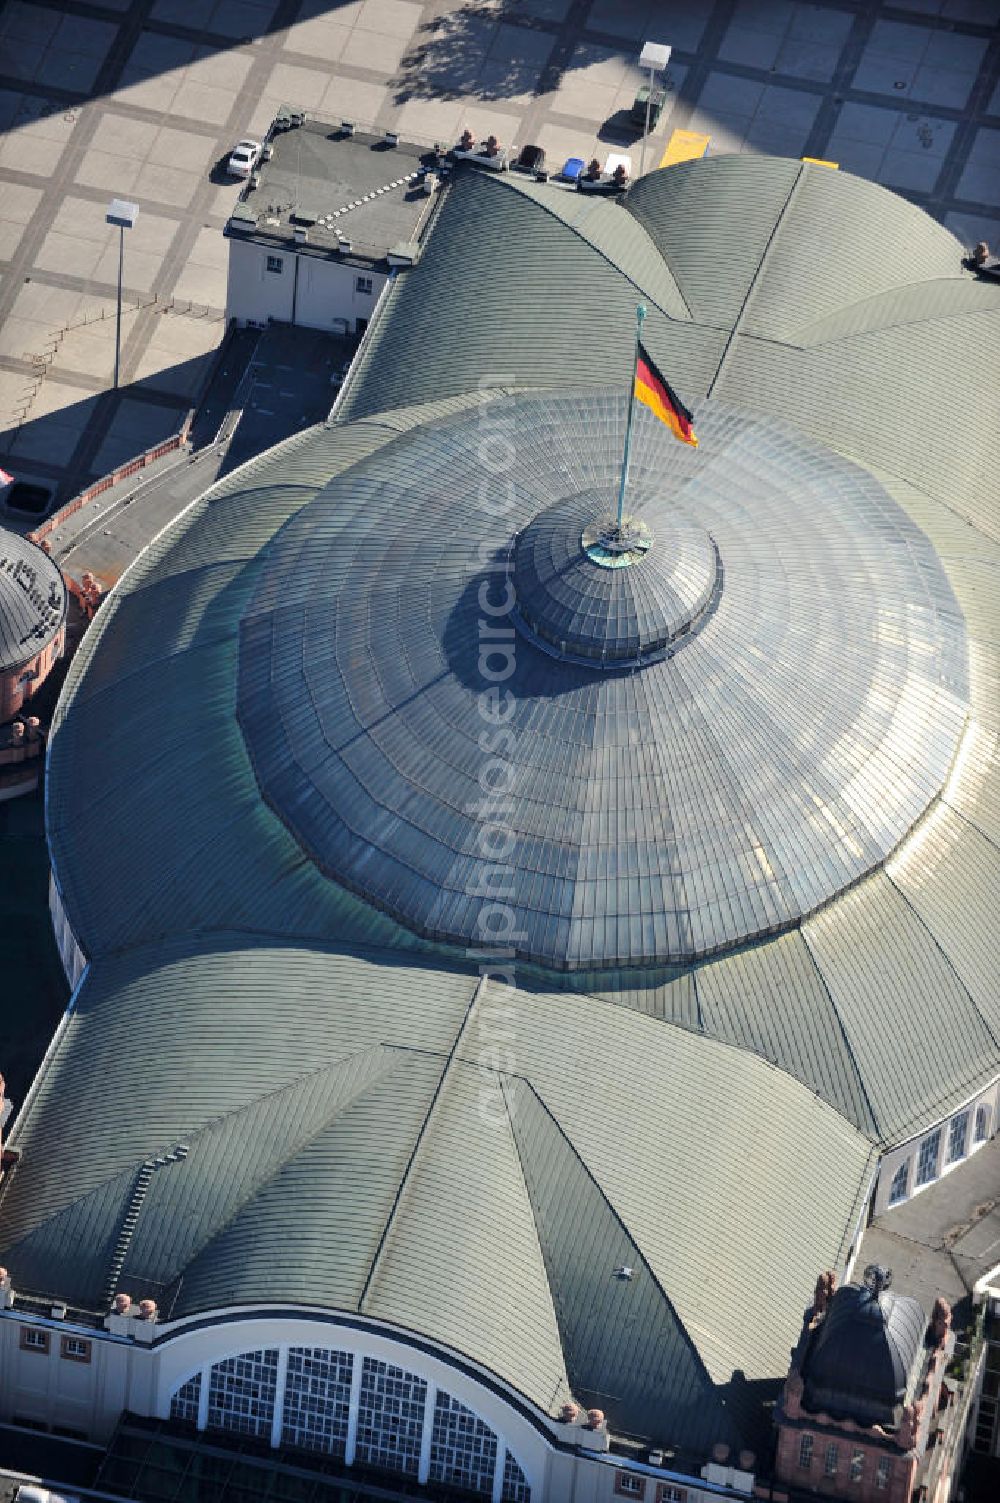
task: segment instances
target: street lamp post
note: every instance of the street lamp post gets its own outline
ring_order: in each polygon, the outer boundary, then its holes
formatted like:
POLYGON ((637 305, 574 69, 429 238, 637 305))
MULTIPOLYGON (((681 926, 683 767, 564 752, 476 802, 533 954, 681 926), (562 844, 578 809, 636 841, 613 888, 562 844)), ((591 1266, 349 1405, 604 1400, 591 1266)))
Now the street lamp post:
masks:
POLYGON ((640 154, 640 168, 639 177, 643 176, 647 140, 650 128, 650 116, 655 72, 666 68, 670 58, 672 49, 669 45, 646 41, 640 54, 639 63, 640 67, 648 69, 649 75, 649 91, 647 99, 645 125, 640 154))
POLYGON ((113 198, 106 213, 106 222, 119 228, 120 235, 117 292, 115 361, 113 386, 116 390, 119 385, 121 337, 122 297, 124 248, 124 230, 134 228, 140 208, 136 203, 113 198))

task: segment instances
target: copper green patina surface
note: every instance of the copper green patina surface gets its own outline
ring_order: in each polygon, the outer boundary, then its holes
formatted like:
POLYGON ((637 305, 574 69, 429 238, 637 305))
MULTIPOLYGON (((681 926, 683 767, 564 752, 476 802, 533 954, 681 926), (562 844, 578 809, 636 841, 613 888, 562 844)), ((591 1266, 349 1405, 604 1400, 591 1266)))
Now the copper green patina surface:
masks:
MULTIPOLYGON (((683 164, 637 183, 624 207, 473 172, 450 186, 419 264, 397 280, 336 423, 308 431, 230 476, 150 549, 100 613, 71 669, 50 748, 48 834, 62 901, 90 968, 12 1139, 24 1155, 0 1206, 3 1258, 16 1286, 99 1309, 138 1167, 160 1154, 117 1282, 176 1316, 257 1303, 317 1306, 415 1332, 485 1369, 549 1414, 569 1396, 606 1408, 614 1428, 695 1454, 741 1430, 740 1394, 782 1374, 816 1271, 847 1257, 880 1148, 908 1139, 995 1079, 1000 1065, 996 909, 1000 893, 1000 537, 997 289, 970 281, 956 240, 915 207, 870 183, 792 162, 742 156, 683 164), (634 470, 696 465, 662 492, 691 528, 691 581, 667 604, 655 552, 673 524, 648 512, 652 546, 632 567, 592 575, 658 581, 628 599, 665 640, 662 658, 623 671, 569 661, 513 625, 520 672, 538 673, 524 730, 550 774, 516 812, 523 838, 518 898, 533 938, 509 988, 479 979, 462 924, 443 916, 451 870, 425 868, 443 909, 414 914, 417 863, 386 876, 402 818, 422 812, 439 851, 453 835, 440 809, 465 805, 461 740, 435 714, 436 696, 461 690, 469 576, 448 556, 430 577, 420 540, 456 512, 466 429, 489 408, 521 417, 532 469, 516 499, 519 536, 569 494, 607 486, 597 456, 617 461, 638 296, 649 353, 696 411, 698 456, 637 430, 634 470), (349 718, 341 763, 378 746, 385 785, 405 773, 413 798, 360 819, 354 842, 337 846, 356 796, 320 796, 349 718), (694 808, 670 882, 643 889, 630 863, 657 811, 694 808), (733 783, 732 769, 818 794, 769 826, 756 781, 733 783), (576 904, 557 910, 551 855, 573 847, 576 904), (716 547, 723 586, 699 615, 703 574, 699 527, 716 547), (547 481, 569 431, 581 475, 547 481), (706 661, 739 578, 744 612, 706 661), (896 668, 915 694, 895 731, 891 680, 896 668), (743 762, 750 704, 767 718, 743 762), (297 721, 307 681, 317 718, 297 721), (687 698, 658 688, 691 673, 687 698)), ((597 591, 602 613, 571 612, 548 577, 535 600, 538 625, 603 642, 625 596, 597 591)), ((576 568, 586 519, 551 533, 576 568)), ((512 536, 493 535, 504 579, 512 536)))

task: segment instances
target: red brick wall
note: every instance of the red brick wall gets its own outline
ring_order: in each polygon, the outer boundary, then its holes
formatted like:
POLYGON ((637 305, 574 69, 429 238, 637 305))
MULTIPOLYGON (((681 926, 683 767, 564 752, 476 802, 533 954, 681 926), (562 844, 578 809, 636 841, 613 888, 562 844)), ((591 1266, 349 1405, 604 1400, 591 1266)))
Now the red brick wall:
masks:
POLYGON ((64 628, 62 628, 50 644, 26 664, 0 676, 0 723, 4 723, 14 717, 41 685, 62 653, 64 645, 64 628), (25 682, 19 682, 28 673, 35 675, 25 682))
POLYGON ((860 1434, 783 1426, 779 1426, 775 1471, 776 1479, 783 1484, 812 1490, 819 1497, 854 1500, 858 1503, 909 1503, 916 1466, 916 1457, 890 1452, 879 1446, 867 1444, 860 1434), (798 1465, 802 1433, 814 1434, 814 1446, 810 1469, 805 1470, 798 1465), (875 1481, 878 1460, 888 1455, 892 1459, 892 1470, 889 1486, 877 1489, 875 1481), (837 1474, 832 1478, 824 1476, 825 1451, 832 1442, 839 1448, 837 1474), (858 1451, 865 1455, 861 1482, 850 1481, 851 1456, 858 1451))

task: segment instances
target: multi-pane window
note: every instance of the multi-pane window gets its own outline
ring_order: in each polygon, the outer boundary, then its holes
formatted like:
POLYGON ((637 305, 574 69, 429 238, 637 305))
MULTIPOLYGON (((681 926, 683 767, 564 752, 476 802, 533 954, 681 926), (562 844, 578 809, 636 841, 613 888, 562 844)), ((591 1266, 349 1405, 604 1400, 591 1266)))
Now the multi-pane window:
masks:
POLYGON ((49 1333, 43 1330, 26 1327, 21 1327, 20 1334, 20 1347, 24 1350, 46 1353, 49 1351, 49 1333))
POLYGON ((199 1412, 202 1375, 198 1373, 182 1384, 172 1396, 170 1408, 170 1417, 197 1426, 199 1412))
POLYGON ((824 1476, 831 1477, 836 1475, 838 1462, 838 1448, 836 1444, 831 1443, 826 1447, 824 1462, 824 1476))
POLYGON ((875 1477, 875 1485, 877 1489, 883 1490, 887 1488, 891 1475, 891 1470, 892 1464, 891 1459, 887 1457, 879 1458, 876 1470, 875 1477))
POLYGON ((503 1503, 531 1503, 531 1491, 524 1473, 515 1458, 509 1452, 505 1454, 502 1493, 503 1503))
POLYGON ((895 1204, 907 1196, 909 1185, 909 1170, 910 1164, 909 1160, 905 1160, 897 1169, 891 1182, 889 1194, 889 1205, 895 1204))
POLYGON ((282 1421, 282 1439, 283 1443, 343 1458, 346 1452, 353 1359, 351 1354, 327 1349, 290 1348, 288 1359, 282 1421))
POLYGON ((211 1371, 209 1389, 207 1427, 270 1439, 275 1398, 278 1357, 277 1348, 247 1352, 216 1364, 211 1371))
POLYGON ((977 1107, 975 1116, 974 1137, 975 1143, 985 1141, 989 1134, 990 1118, 990 1106, 984 1103, 977 1107))
POLYGON ((371 295, 373 288, 373 277, 360 275, 356 277, 356 292, 363 295, 371 295))
POLYGON ((615 1476, 615 1491, 616 1495, 630 1498, 641 1499, 645 1498, 645 1480, 640 1476, 634 1474, 618 1471, 615 1476))
POLYGON ((687 1489, 671 1484, 662 1483, 657 1485, 656 1498, 656 1503, 687 1503, 688 1497, 687 1489))
POLYGON ((799 1454, 799 1467, 805 1469, 810 1469, 813 1454, 814 1438, 812 1434, 806 1433, 800 1437, 799 1454))
POLYGON ((418 1471, 427 1387, 425 1380, 393 1365, 366 1357, 363 1363, 357 1435, 356 1457, 360 1461, 416 1476, 418 1471))
POLYGON ((851 1456, 849 1477, 852 1483, 860 1483, 863 1477, 864 1461, 864 1452, 856 1449, 851 1456))
POLYGON ((438 1390, 435 1404, 430 1455, 429 1480, 442 1482, 491 1496, 498 1448, 496 1434, 473 1412, 447 1393, 438 1390))
POLYGON ((952 1163, 965 1157, 967 1149, 967 1141, 969 1114, 965 1111, 952 1119, 949 1125, 947 1162, 952 1163))
POLYGON ((940 1130, 936 1130, 922 1141, 919 1152, 916 1175, 916 1185, 921 1186, 936 1178, 937 1166, 940 1144, 940 1130))
POLYGON ((61 1337, 60 1356, 65 1359, 80 1362, 91 1362, 91 1342, 83 1338, 72 1336, 61 1337))
POLYGON ((268 254, 266 258, 266 268, 268 272, 279 274, 283 273, 283 257, 276 255, 268 254))

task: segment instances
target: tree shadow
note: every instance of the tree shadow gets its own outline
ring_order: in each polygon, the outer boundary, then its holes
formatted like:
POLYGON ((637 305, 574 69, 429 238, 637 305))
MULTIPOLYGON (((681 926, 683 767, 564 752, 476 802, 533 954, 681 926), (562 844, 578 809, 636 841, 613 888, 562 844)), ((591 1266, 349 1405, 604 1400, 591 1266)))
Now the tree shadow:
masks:
POLYGON ((420 25, 410 49, 403 57, 395 80, 394 103, 399 105, 411 100, 459 100, 470 96, 487 101, 542 94, 555 86, 566 67, 550 68, 547 59, 555 39, 552 32, 530 24, 518 0, 504 0, 487 15, 471 1, 420 25), (517 40, 512 44, 509 35, 499 42, 497 26, 517 22, 517 40))

